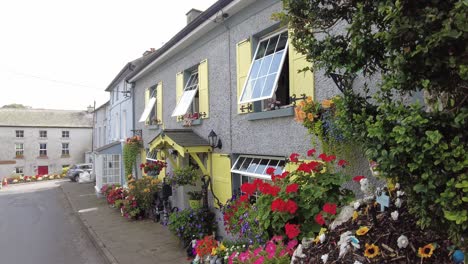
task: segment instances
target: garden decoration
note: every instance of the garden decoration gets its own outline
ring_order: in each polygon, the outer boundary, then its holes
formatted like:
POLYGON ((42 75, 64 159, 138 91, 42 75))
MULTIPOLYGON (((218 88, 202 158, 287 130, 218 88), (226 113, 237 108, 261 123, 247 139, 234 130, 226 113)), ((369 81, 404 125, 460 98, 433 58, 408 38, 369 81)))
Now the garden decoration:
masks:
POLYGON ((190 208, 195 209, 199 209, 201 206, 201 200, 203 196, 202 191, 190 191, 186 194, 189 196, 189 204, 190 208))
POLYGON ((295 255, 295 263, 341 263, 345 264, 366 263, 394 263, 398 264, 409 263, 456 263, 459 259, 453 254, 461 255, 462 251, 458 249, 448 240, 432 230, 422 230, 417 227, 415 218, 408 212, 407 203, 402 203, 399 208, 395 204, 396 199, 407 200, 404 193, 397 184, 397 188, 390 190, 386 188, 381 192, 388 191, 390 194, 390 203, 387 210, 374 210, 381 206, 375 203, 375 197, 382 194, 374 195, 374 200, 367 202, 362 199, 352 203, 354 207, 357 217, 349 220, 333 229, 327 230, 326 234, 323 239, 317 239, 314 243, 301 247, 299 252, 295 255), (370 215, 371 208, 377 213, 375 218, 370 215))
POLYGON ((142 170, 149 176, 158 176, 161 170, 167 166, 167 163, 163 161, 158 160, 156 161, 149 161, 145 163, 140 164, 140 169, 144 169, 142 170))

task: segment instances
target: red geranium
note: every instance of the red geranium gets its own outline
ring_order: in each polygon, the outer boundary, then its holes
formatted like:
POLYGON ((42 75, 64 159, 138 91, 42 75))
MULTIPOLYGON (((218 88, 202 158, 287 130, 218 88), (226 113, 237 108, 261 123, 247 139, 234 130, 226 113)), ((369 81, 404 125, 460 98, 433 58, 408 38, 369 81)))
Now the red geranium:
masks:
POLYGON ((295 224, 291 224, 287 223, 285 225, 285 232, 289 239, 292 239, 296 237, 300 234, 300 228, 299 230, 300 225, 295 224))
POLYGON ((348 162, 345 160, 339 160, 338 162, 338 166, 344 167, 344 166, 348 165, 348 162))
POLYGON ((299 185, 296 183, 295 183, 288 185, 286 188, 286 193, 296 193, 298 190, 299 185))
POLYGON ((298 162, 298 157, 301 156, 297 153, 292 153, 289 158, 290 161, 293 162, 298 162))
POLYGON ((316 150, 315 149, 311 149, 307 151, 307 156, 313 156, 316 152, 316 150))
POLYGON ((323 207, 323 211, 330 214, 335 215, 336 213, 337 205, 332 203, 325 203, 325 205, 323 207))
POLYGON ((292 200, 290 200, 288 199, 286 203, 285 210, 289 212, 290 214, 294 214, 297 211, 298 207, 296 203, 292 200))
POLYGON ((263 183, 263 184, 259 186, 259 190, 264 194, 268 194, 273 196, 277 196, 281 189, 279 186, 273 186, 267 183, 263 183))
POLYGON ((273 175, 275 172, 275 168, 271 167, 269 167, 266 169, 266 173, 269 175, 273 175))
POLYGON ((300 164, 297 170, 298 171, 307 172, 305 173, 310 173, 319 171, 321 165, 323 165, 320 162, 312 161, 307 163, 307 162, 300 164))
POLYGON ((241 202, 244 202, 248 200, 248 196, 246 195, 241 195, 243 196, 239 196, 241 197, 239 198, 241 202))
POLYGON ((361 175, 353 177, 353 181, 358 182, 359 183, 361 179, 364 179, 366 177, 364 176, 361 175))
POLYGON ((271 209, 274 213, 276 211, 281 212, 285 211, 286 206, 286 202, 279 198, 278 198, 274 200, 271 205, 271 209))
POLYGON ((324 161, 326 162, 330 162, 335 160, 336 158, 336 156, 334 155, 327 156, 325 153, 323 153, 318 156, 318 157, 324 161))
POLYGON ((320 225, 324 225, 325 223, 325 221, 322 214, 320 213, 315 216, 315 221, 320 225))
POLYGON ((245 193, 247 195, 251 195, 256 192, 256 188, 257 189, 255 184, 251 183, 243 183, 241 187, 241 191, 245 193))

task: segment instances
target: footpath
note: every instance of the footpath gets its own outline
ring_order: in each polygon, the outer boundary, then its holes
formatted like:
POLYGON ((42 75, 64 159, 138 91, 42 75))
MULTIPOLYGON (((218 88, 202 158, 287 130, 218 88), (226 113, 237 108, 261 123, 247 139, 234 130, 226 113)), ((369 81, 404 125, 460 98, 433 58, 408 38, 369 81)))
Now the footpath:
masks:
POLYGON ((177 238, 171 234, 167 227, 163 226, 159 223, 155 223, 151 220, 132 221, 122 217, 116 209, 109 207, 105 199, 97 197, 94 190, 94 183, 85 183, 63 182, 60 185, 74 211, 78 216, 96 246, 106 258, 110 264, 159 264, 188 263, 185 252, 177 238))

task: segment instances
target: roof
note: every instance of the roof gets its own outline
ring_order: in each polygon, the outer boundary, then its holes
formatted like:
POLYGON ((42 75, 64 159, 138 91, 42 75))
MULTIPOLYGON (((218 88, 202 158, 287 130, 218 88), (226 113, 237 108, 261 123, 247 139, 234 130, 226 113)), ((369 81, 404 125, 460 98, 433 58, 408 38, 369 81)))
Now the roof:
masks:
POLYGON ((159 137, 168 137, 174 141, 179 145, 183 147, 207 146, 209 146, 209 145, 208 141, 194 133, 192 130, 182 129, 177 129, 171 130, 167 129, 169 130, 164 130, 150 142, 150 144, 159 137))
POLYGON ((160 48, 156 51, 149 55, 147 60, 146 58, 134 71, 130 73, 126 79, 129 80, 146 67, 152 62, 162 55, 186 36, 198 27, 203 23, 209 18, 216 14, 225 7, 229 4, 235 0, 219 0, 211 6, 194 19, 193 21, 188 24, 180 31, 160 48))
POLYGON ((93 114, 86 111, 66 110, 35 109, 0 109, 0 126, 5 127, 66 127, 70 128, 74 127, 79 128, 93 128, 93 114))
POLYGON ((127 63, 116 76, 108 86, 105 90, 106 91, 111 91, 112 88, 119 82, 124 78, 125 78, 128 73, 130 73, 139 65, 144 61, 147 59, 149 59, 148 54, 147 56, 143 56, 132 61, 127 63))
POLYGON ((100 106, 95 109, 94 112, 98 111, 99 110, 104 107, 108 106, 110 104, 110 100, 108 100, 108 101, 104 103, 100 106))

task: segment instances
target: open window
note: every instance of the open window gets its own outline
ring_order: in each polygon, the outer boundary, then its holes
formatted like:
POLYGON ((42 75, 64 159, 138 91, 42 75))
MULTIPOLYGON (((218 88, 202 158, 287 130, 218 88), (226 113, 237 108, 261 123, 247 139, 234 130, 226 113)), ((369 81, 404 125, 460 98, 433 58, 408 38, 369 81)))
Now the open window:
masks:
POLYGON ((289 76, 288 55, 288 34, 286 30, 263 38, 259 40, 247 77, 240 95, 238 104, 245 104, 250 103, 254 105, 254 111, 260 111, 273 110, 285 105, 289 105, 290 101, 289 96, 289 76))
POLYGON ((190 74, 185 84, 183 91, 183 93, 178 102, 177 105, 172 114, 172 117, 180 116, 184 115, 189 112, 194 113, 198 113, 199 109, 199 95, 198 97, 199 79, 198 70, 193 70, 190 74))
POLYGON ((156 106, 155 108, 157 92, 156 86, 152 86, 146 91, 146 95, 144 95, 148 98, 145 98, 146 103, 145 108, 139 120, 139 122, 146 122, 150 125, 154 123, 155 124, 158 122, 154 122, 156 118, 156 106))

